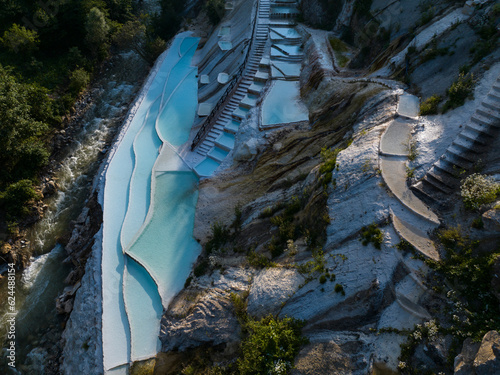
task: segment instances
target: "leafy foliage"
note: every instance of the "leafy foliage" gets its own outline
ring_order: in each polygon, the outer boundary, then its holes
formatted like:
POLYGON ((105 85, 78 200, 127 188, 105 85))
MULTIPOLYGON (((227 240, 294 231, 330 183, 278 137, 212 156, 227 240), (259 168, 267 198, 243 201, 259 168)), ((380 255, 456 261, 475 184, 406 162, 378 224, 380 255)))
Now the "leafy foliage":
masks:
POLYGON ((303 321, 287 317, 279 319, 269 315, 259 320, 249 319, 245 325, 248 335, 243 341, 241 345, 241 356, 237 361, 238 374, 244 375, 265 374, 281 375, 287 374, 292 367, 294 358, 298 353, 301 346, 307 343, 307 339, 301 335, 301 329, 304 325, 303 321))
POLYGON ((448 99, 443 108, 443 112, 445 112, 449 109, 456 108, 462 106, 465 102, 465 100, 471 96, 473 87, 475 82, 472 74, 464 74, 462 71, 459 75, 456 81, 455 80, 447 91, 448 99))
POLYGON ((363 227, 361 230, 361 236, 360 240, 364 246, 366 246, 370 243, 374 243, 373 244, 376 249, 381 249, 381 245, 383 241, 383 233, 374 222, 367 227, 363 227))
POLYGON ((420 104, 420 115, 428 115, 437 114, 438 112, 438 106, 442 99, 439 95, 432 95, 432 96, 428 98, 420 104))
POLYGON ((461 194, 464 204, 467 209, 479 209, 482 205, 493 202, 500 191, 500 184, 496 183, 494 178, 476 173, 465 178, 461 184, 461 194))
POLYGON ((11 52, 20 52, 27 53, 32 52, 38 49, 38 45, 39 41, 38 35, 36 31, 29 30, 24 27, 14 23, 11 28, 5 31, 1 40, 2 44, 11 52))
POLYGON ((20 216, 26 214, 28 211, 28 204, 31 200, 36 199, 38 195, 33 188, 30 180, 21 180, 17 182, 10 185, 6 190, 6 191, 0 194, 0 200, 2 204, 11 215, 16 216, 20 216))

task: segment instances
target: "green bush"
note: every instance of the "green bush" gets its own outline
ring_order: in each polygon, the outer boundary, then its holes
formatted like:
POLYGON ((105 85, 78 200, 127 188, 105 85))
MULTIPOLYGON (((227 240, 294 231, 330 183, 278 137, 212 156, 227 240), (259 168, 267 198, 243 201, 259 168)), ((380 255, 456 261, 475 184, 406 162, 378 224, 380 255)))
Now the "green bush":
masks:
POLYGON ((262 254, 256 252, 252 250, 247 255, 247 260, 249 264, 250 265, 256 268, 264 268, 272 266, 273 264, 267 257, 262 254))
POLYGON ((320 276, 319 281, 322 284, 326 283, 327 279, 327 276, 324 274, 320 276))
POLYGON ((437 95, 432 95, 432 96, 428 98, 420 104, 420 115, 428 115, 437 114, 438 112, 438 106, 439 104, 442 100, 441 96, 437 95))
POLYGON ((374 243, 373 244, 376 249, 381 249, 381 245, 383 241, 383 232, 379 229, 375 223, 374 223, 372 224, 371 224, 367 227, 363 227, 361 230, 361 236, 360 240, 364 246, 366 246, 370 243, 374 243))
POLYGON ((196 277, 199 277, 205 274, 207 271, 209 267, 209 264, 207 259, 203 259, 194 269, 193 272, 196 277))
POLYGON ((30 180, 26 179, 12 184, 6 189, 6 191, 0 194, 0 199, 9 217, 19 217, 29 213, 29 202, 39 197, 34 189, 30 180))
POLYGON ((475 82, 472 74, 468 74, 460 73, 456 81, 452 83, 451 87, 447 90, 448 100, 444 105, 443 112, 449 109, 460 107, 464 104, 466 99, 472 95, 473 87, 475 82))
POLYGON ((461 194, 464 205, 467 209, 478 209, 483 205, 493 202, 500 191, 500 184, 496 183, 494 179, 491 177, 475 173, 464 179, 461 184, 461 194))
POLYGON ((460 314, 464 314, 467 319, 461 319, 457 321, 453 321, 449 331, 460 338, 471 337, 475 340, 480 340, 487 331, 500 329, 500 314, 498 301, 495 296, 495 292, 491 286, 491 280, 494 262, 500 254, 483 251, 479 247, 479 242, 473 241, 461 231, 460 227, 442 230, 438 233, 438 237, 444 248, 446 256, 440 261, 425 260, 441 277, 436 280, 439 285, 446 285, 454 288, 445 296, 455 304, 454 309, 461 309, 460 314))
POLYGON ((345 295, 345 292, 343 286, 340 284, 336 284, 334 288, 334 291, 337 293, 342 293, 340 294, 345 295))
POLYGON ((212 234, 210 240, 206 243, 205 248, 207 254, 211 254, 212 252, 217 250, 221 248, 225 244, 229 241, 230 237, 231 237, 230 232, 226 225, 217 222, 211 226, 212 234))
POLYGON ((89 84, 90 80, 90 74, 82 68, 78 68, 76 69, 70 73, 70 81, 69 88, 71 92, 75 95, 76 95, 80 94, 83 90, 89 84))
POLYGON ((270 315, 258 320, 249 319, 245 325, 248 335, 242 342, 241 347, 241 356, 237 361, 237 369, 239 375, 250 375, 263 374, 284 375, 289 373, 293 366, 293 362, 295 357, 298 353, 301 346, 307 343, 307 339, 301 335, 301 330, 304 325, 303 321, 287 317, 280 319, 270 315))
POLYGON ((39 37, 37 32, 27 29, 23 26, 19 26, 18 24, 14 23, 9 29, 4 32, 3 36, 0 40, 4 47, 8 49, 11 52, 28 54, 33 52, 37 50, 40 42, 39 37))

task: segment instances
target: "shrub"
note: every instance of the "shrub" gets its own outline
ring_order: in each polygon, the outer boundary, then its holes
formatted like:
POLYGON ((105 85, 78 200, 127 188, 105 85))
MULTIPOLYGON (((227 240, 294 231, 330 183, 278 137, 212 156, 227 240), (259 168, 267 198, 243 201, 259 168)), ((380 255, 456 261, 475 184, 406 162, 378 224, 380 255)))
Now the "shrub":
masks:
POLYGON ((420 104, 420 115, 426 115, 437 114, 438 112, 438 106, 439 104, 442 100, 441 96, 437 95, 432 95, 432 96, 428 98, 420 104))
POLYGON ((348 50, 347 46, 339 39, 337 38, 329 38, 329 41, 331 46, 334 51, 343 52, 347 52, 348 50))
POLYGON ((257 253, 253 250, 249 252, 247 256, 247 260, 249 264, 250 265, 256 268, 264 268, 272 266, 273 264, 267 257, 262 254, 258 253, 257 253))
POLYGON ((248 337, 243 340, 241 346, 241 356, 237 361, 238 375, 270 374, 281 375, 287 374, 292 367, 294 358, 298 353, 301 346, 307 343, 307 339, 301 335, 301 329, 305 322, 287 317, 279 319, 269 315, 259 320, 249 319, 245 326, 249 333, 248 337))
POLYGON ((195 267, 193 272, 196 277, 199 277, 205 274, 208 269, 209 265, 208 260, 206 259, 204 259, 195 267))
POLYGON ((472 228, 479 229, 483 229, 484 227, 484 223, 481 216, 472 221, 471 226, 472 228))
POLYGON ((479 209, 482 205, 490 203, 494 201, 500 189, 500 184, 496 183, 493 178, 476 173, 464 179, 461 184, 461 194, 464 204, 467 209, 479 209))
POLYGON ((340 294, 345 295, 345 293, 344 289, 342 285, 337 283, 334 288, 334 291, 337 293, 342 293, 340 294))
POLYGON ((34 199, 39 197, 35 190, 33 188, 32 183, 29 179, 24 179, 12 184, 0 195, 0 199, 7 212, 8 216, 13 217, 20 217, 29 213, 28 203, 34 199))
POLYGON ((76 69, 70 73, 70 81, 69 88, 71 92, 75 95, 77 95, 88 85, 90 81, 90 77, 89 73, 82 68, 78 68, 76 69))
POLYGON ((14 23, 9 29, 4 32, 3 36, 0 40, 3 45, 7 49, 12 52, 19 53, 17 52, 28 54, 37 50, 40 41, 37 32, 27 29, 23 26, 19 26, 18 24, 14 23))
POLYGON ((381 230, 379 229, 375 223, 372 224, 371 224, 367 227, 363 227, 361 230, 361 236, 360 240, 364 246, 366 246, 370 243, 374 243, 373 244, 376 249, 381 249, 381 245, 383 241, 383 234, 381 230))
POLYGON ((322 284, 326 283, 327 279, 326 275, 324 274, 320 276, 319 281, 322 284))
POLYGON ((460 73, 456 81, 452 83, 450 87, 447 92, 449 99, 444 105, 443 112, 451 108, 456 108, 462 106, 465 102, 465 100, 471 96, 473 87, 475 82, 472 74, 466 74, 460 73))
POLYGON ((206 243, 205 248, 207 254, 211 254, 212 252, 217 250, 221 248, 230 238, 230 231, 227 226, 217 222, 211 226, 212 231, 211 239, 206 243))

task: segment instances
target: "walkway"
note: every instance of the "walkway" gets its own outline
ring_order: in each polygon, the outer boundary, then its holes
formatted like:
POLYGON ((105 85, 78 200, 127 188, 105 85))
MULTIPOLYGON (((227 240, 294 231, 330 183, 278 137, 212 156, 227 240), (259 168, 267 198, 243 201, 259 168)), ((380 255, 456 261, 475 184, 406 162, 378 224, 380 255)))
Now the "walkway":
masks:
MULTIPOLYGON (((392 212, 392 219, 394 228, 399 235, 410 243, 422 254, 435 260, 439 260, 439 255, 427 233, 439 226, 439 220, 436 214, 425 205, 410 189, 407 183, 407 161, 409 153, 411 138, 411 134, 415 121, 409 117, 399 117, 391 122, 381 138, 380 145, 380 164, 383 178, 388 187, 403 206, 409 211, 404 215, 407 220, 403 220, 392 212)), ((414 116, 418 114, 418 99, 412 95, 404 94, 399 97, 398 114, 402 116, 414 116)))

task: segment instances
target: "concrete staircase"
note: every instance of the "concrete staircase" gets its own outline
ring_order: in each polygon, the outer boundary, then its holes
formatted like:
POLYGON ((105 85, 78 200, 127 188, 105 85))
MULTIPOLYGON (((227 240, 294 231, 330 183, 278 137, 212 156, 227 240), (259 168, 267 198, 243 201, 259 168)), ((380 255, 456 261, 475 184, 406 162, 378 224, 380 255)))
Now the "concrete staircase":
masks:
POLYGON ((257 102, 259 96, 270 74, 268 60, 263 56, 268 38, 269 31, 268 22, 270 10, 270 0, 260 0, 258 4, 254 39, 250 50, 247 64, 244 72, 231 98, 219 115, 214 125, 201 144, 197 147, 196 152, 205 158, 193 168, 199 177, 210 176, 234 146, 235 135, 239 128, 240 123, 245 120, 249 111, 257 102))
POLYGON ((439 200, 444 195, 448 195, 454 191, 459 185, 461 176, 470 171, 478 161, 483 153, 488 149, 488 146, 497 134, 500 127, 500 77, 498 77, 487 96, 468 123, 442 156, 430 169, 421 181, 414 185, 413 189, 431 201, 439 200))
MULTIPOLYGON (((259 103, 261 94, 272 75, 271 67, 272 63, 271 59, 264 54, 270 32, 270 19, 271 5, 296 5, 295 1, 275 2, 271 4, 271 0, 260 0, 258 4, 256 27, 247 65, 240 81, 230 100, 221 112, 212 128, 196 151, 200 155, 204 157, 194 168, 195 173, 200 177, 210 176, 234 147, 235 137, 241 123, 245 121, 251 109, 259 103)), ((281 60, 299 64, 302 59, 302 51, 290 53, 287 48, 295 49, 303 40, 296 36, 289 38, 279 32, 275 33, 284 47, 278 47, 283 56, 281 60)), ((288 27, 292 19, 287 18, 285 23, 278 22, 281 26, 288 27)), ((298 80, 298 74, 289 75, 298 80)), ((277 67, 273 66, 274 71, 277 67)))

